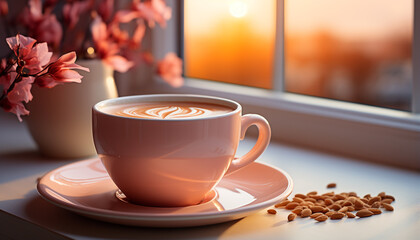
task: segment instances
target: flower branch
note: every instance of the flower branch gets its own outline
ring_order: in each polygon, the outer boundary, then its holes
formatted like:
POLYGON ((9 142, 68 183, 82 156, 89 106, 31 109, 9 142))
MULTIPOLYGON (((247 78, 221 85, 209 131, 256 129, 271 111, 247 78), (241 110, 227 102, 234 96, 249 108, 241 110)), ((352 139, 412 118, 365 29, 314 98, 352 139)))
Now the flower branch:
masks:
MULTIPOLYGON (((0 0, 0 17, 9 35, 14 30, 14 34, 21 33, 29 37, 21 35, 6 40, 14 53, 8 58, 13 60, 2 60, 0 67, 0 84, 3 88, 0 104, 5 110, 16 114, 21 121, 21 116, 29 113, 25 108, 23 104, 33 99, 30 91, 32 84, 50 88, 66 82, 80 82, 81 75, 74 70, 89 70, 75 64, 76 57, 90 59, 95 58, 100 59, 114 70, 120 72, 126 72, 138 64, 149 64, 161 78, 173 87, 179 87, 183 84, 182 71, 182 60, 173 53, 168 53, 162 60, 157 60, 149 53, 142 48, 143 39, 148 29, 159 27, 164 28, 171 17, 172 11, 166 4, 164 0, 139 0, 125 1, 127 5, 117 9, 115 0, 67 0, 63 1, 51 0, 28 0, 27 5, 17 16, 8 18, 9 10, 8 1, 0 0), (35 43, 35 38, 41 43, 35 43)), ((117 5, 123 5, 119 1, 117 5)))
POLYGON ((0 84, 3 88, 3 92, 0 96, 0 106, 6 111, 16 114, 19 120, 22 121, 21 116, 29 114, 29 111, 25 108, 24 104, 32 100, 32 95, 30 91, 33 84, 43 87, 51 88, 59 84, 70 82, 81 82, 82 76, 74 70, 76 69, 86 71, 90 69, 75 64, 76 56, 75 51, 65 54, 55 61, 51 61, 52 53, 48 51, 48 47, 46 43, 36 43, 36 40, 19 34, 15 37, 7 38, 6 40, 13 53, 11 58, 5 59, 1 59, 1 65, 0 84))

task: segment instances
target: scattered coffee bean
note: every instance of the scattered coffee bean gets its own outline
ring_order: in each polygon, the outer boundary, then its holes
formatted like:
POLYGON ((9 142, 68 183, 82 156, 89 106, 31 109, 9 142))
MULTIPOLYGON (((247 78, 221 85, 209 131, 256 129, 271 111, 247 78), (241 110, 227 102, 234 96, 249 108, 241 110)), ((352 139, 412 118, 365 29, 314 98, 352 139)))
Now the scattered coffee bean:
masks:
POLYGON ((335 211, 330 211, 326 213, 324 214, 329 217, 335 213, 335 211))
POLYGON ((292 213, 288 215, 288 221, 293 221, 296 217, 297 215, 293 213, 292 213))
POLYGON ((317 195, 317 191, 312 191, 308 193, 307 192, 307 196, 313 195, 317 195))
POLYGON ((301 217, 303 218, 308 217, 312 214, 312 211, 309 209, 303 209, 301 213, 301 217))
POLYGON ((305 199, 307 196, 303 194, 299 194, 299 193, 295 195, 295 197, 303 199, 305 199))
POLYGON ((370 199, 369 198, 368 204, 371 205, 376 202, 379 201, 381 201, 381 197, 379 196, 375 196, 377 197, 374 197, 370 199))
POLYGON ((384 199, 380 202, 383 204, 383 203, 390 204, 394 201, 393 200, 388 198, 389 199, 384 199))
POLYGON ((348 211, 348 207, 346 206, 345 206, 341 208, 338 212, 342 213, 346 213, 348 211))
POLYGON ((381 204, 381 202, 377 201, 378 202, 374 202, 371 206, 373 208, 380 208, 381 204))
POLYGON ((322 206, 314 206, 310 207, 310 209, 313 213, 322 212, 324 211, 324 207, 322 206))
POLYGON ((395 198, 393 196, 389 195, 385 195, 382 199, 392 199, 390 200, 395 201, 395 198))
POLYGON ((295 209, 298 205, 299 207, 299 203, 295 202, 292 202, 288 203, 285 207, 286 209, 291 210, 295 209))
POLYGON ((392 207, 390 204, 386 203, 382 203, 382 206, 386 209, 384 210, 390 211, 394 211, 393 205, 392 207))
MULTIPOLYGON (((332 220, 338 220, 345 217, 350 218, 355 218, 356 216, 362 218, 380 214, 382 213, 381 208, 383 208, 387 211, 395 211, 391 203, 396 200, 392 195, 388 195, 384 192, 380 192, 377 196, 372 197, 372 194, 367 194, 362 198, 358 196, 356 192, 345 192, 337 194, 333 192, 329 192, 319 195, 317 191, 312 191, 305 195, 298 193, 293 197, 292 201, 287 199, 273 206, 277 208, 284 208, 293 212, 288 215, 288 221, 293 221, 298 216, 305 218, 309 217, 319 222, 325 221, 329 218, 332 220), (356 214, 352 213, 357 210, 356 214)), ((278 212, 273 209, 269 209, 266 211, 270 214, 275 214, 278 212)), ((335 182, 327 185, 330 186, 336 186, 335 182)))
POLYGON ((266 211, 270 214, 275 214, 278 212, 274 209, 269 209, 266 211))
POLYGON ((357 216, 361 218, 365 217, 369 217, 373 215, 373 213, 367 209, 363 209, 359 211, 356 213, 356 217, 357 216))
POLYGON ((284 207, 285 206, 292 201, 286 199, 286 200, 283 201, 275 205, 276 208, 284 207))
POLYGON ((347 215, 341 212, 336 212, 334 213, 330 216, 330 219, 334 220, 338 220, 343 218, 343 217, 347 215))
POLYGON ((382 212, 380 209, 376 208, 368 208, 369 212, 370 211, 375 215, 381 214, 382 212))
POLYGON ((321 215, 325 215, 324 214, 319 212, 320 213, 314 213, 310 215, 310 218, 314 218, 312 219, 316 218, 321 215))
POLYGON ((315 218, 315 220, 319 222, 323 222, 327 220, 328 218, 329 217, 325 215, 321 215, 315 218))

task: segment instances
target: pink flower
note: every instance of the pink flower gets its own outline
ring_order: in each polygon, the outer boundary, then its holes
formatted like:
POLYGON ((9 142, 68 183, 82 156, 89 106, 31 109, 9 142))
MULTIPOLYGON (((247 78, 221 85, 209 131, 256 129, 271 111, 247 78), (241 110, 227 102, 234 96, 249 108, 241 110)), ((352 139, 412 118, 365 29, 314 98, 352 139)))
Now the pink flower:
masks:
POLYGON ((93 22, 91 27, 91 31, 97 55, 106 63, 111 66, 115 70, 121 72, 125 72, 135 64, 120 55, 120 46, 116 43, 114 39, 112 39, 108 31, 106 24, 102 21, 100 17, 97 17, 93 22))
POLYGON ((109 20, 113 12, 114 8, 114 0, 103 0, 99 2, 98 11, 98 12, 102 19, 106 20, 105 21, 109 20))
MULTIPOLYGON (((27 102, 31 101, 33 97, 30 91, 34 80, 33 77, 24 77, 20 82, 16 83, 12 91, 8 93, 7 97, 0 101, 0 105, 6 112, 10 112, 16 114, 20 122, 22 122, 21 115, 28 115, 29 111, 24 106, 23 102, 27 102)), ((16 75, 15 72, 12 77, 13 80, 16 75)))
POLYGON ((60 44, 63 35, 63 31, 61 26, 59 22, 57 20, 55 15, 50 15, 50 14, 44 16, 33 30, 33 33, 39 41, 46 42, 50 44, 54 47, 58 47, 60 44))
MULTIPOLYGON (((92 1, 73 1, 75 2, 66 3, 63 8, 63 16, 70 29, 74 28, 78 21, 81 15, 89 11, 92 6, 92 1)), ((101 1, 101 5, 103 1, 101 1)))
POLYGON ((139 12, 142 18, 144 18, 148 23, 149 27, 154 27, 156 22, 162 27, 166 27, 166 21, 170 19, 171 17, 171 8, 167 6, 163 0, 149 0, 142 2, 141 2, 137 0, 133 2, 133 9, 139 12))
POLYGON ((73 70, 74 69, 82 70, 89 72, 89 69, 76 64, 75 65, 76 56, 76 52, 70 52, 62 56, 56 61, 50 64, 46 73, 36 78, 35 83, 41 87, 51 88, 59 84, 70 82, 75 82, 80 83, 83 77, 78 72, 73 70))
POLYGON ((117 11, 113 19, 111 24, 126 23, 130 22, 135 19, 141 16, 139 12, 138 11, 124 10, 119 10, 121 11, 117 11))
POLYGON ((32 29, 36 27, 37 23, 41 20, 42 16, 42 2, 39 0, 29 0, 28 3, 29 7, 25 7, 19 16, 19 21, 24 25, 31 31, 32 29))
POLYGON ((164 59, 159 62, 158 61, 157 69, 157 73, 168 83, 172 86, 174 87, 178 87, 182 86, 183 82, 182 73, 182 60, 175 55, 177 54, 172 53, 168 53, 164 58, 164 59))
POLYGON ((131 49, 135 49, 139 48, 141 42, 144 36, 146 29, 145 24, 141 21, 139 19, 141 16, 138 11, 134 11, 120 10, 115 15, 112 21, 109 25, 108 31, 109 31, 111 37, 121 46, 125 46, 131 49), (128 32, 121 30, 119 25, 122 23, 128 23, 136 19, 136 26, 131 38, 130 37, 128 32))
POLYGON ((47 43, 40 43, 35 45, 36 40, 19 34, 15 37, 7 38, 6 40, 9 46, 19 58, 20 59, 25 61, 24 67, 29 71, 28 74, 35 74, 42 70, 42 67, 46 65, 50 61, 52 54, 48 49, 47 43))
POLYGON ((34 37, 42 42, 46 42, 54 47, 58 47, 60 43, 63 36, 63 31, 60 24, 57 20, 56 16, 48 11, 45 15, 42 12, 42 0, 29 0, 29 8, 25 8, 20 16, 20 21, 28 28, 28 32, 30 36, 34 37))
POLYGON ((6 0, 0 0, 0 16, 6 16, 8 13, 8 4, 6 0))
POLYGON ((146 26, 141 22, 139 22, 134 32, 131 42, 131 46, 132 48, 136 48, 139 47, 142 40, 145 34, 146 28, 146 26))
POLYGON ((13 50, 16 56, 21 55, 27 55, 31 50, 36 41, 35 39, 18 34, 16 37, 11 37, 6 39, 6 41, 11 49, 13 50), (19 48, 19 53, 21 54, 18 54, 18 50, 19 48))
POLYGON ((29 0, 28 5, 29 3, 29 8, 30 16, 34 21, 38 20, 42 18, 42 1, 40 0, 29 0))

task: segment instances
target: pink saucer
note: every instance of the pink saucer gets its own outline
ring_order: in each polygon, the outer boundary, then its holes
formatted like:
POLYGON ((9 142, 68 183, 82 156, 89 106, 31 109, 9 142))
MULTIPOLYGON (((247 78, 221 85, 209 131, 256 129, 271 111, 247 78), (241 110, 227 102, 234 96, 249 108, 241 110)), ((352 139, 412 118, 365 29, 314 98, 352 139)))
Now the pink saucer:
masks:
POLYGON ((219 223, 242 218, 267 207, 271 206, 287 197, 292 191, 293 185, 291 177, 283 170, 255 162, 232 174, 223 178, 221 182, 215 187, 215 193, 202 203, 194 206, 171 208, 149 207, 132 204, 120 199, 116 195, 117 188, 108 175, 100 160, 96 158, 81 161, 66 165, 50 172, 43 176, 39 182, 37 188, 40 195, 50 202, 58 206, 91 218, 109 222, 128 225, 158 227, 180 227, 195 226, 219 223))

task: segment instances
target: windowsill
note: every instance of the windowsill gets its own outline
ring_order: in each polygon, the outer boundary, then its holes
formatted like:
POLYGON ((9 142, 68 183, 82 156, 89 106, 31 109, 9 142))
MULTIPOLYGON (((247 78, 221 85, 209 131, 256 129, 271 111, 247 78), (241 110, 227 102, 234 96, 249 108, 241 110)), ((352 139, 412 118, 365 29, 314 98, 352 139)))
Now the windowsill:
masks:
MULTIPOLYGON (((159 80, 143 89, 141 93, 184 93, 210 95, 232 99, 242 104, 245 113, 257 113, 267 118, 271 126, 273 139, 284 143, 307 147, 332 153, 349 156, 384 164, 420 170, 420 136, 420 115, 406 112, 376 107, 287 93, 277 93, 267 90, 210 81, 191 79, 186 79, 184 86, 176 89, 159 80)), ((250 133, 256 135, 255 129, 250 133)))
POLYGON ((253 105, 266 106, 274 109, 285 110, 308 114, 313 114, 321 116, 326 116, 338 119, 350 120, 410 130, 420 131, 420 114, 415 115, 408 112, 401 111, 377 107, 340 101, 289 93, 283 93, 262 89, 231 84, 194 79, 185 79, 185 85, 178 90, 171 88, 166 84, 158 82, 159 88, 167 91, 188 92, 196 92, 203 91, 217 95, 231 97, 244 104, 253 105))
MULTIPOLYGON (((198 239, 334 239, 343 233, 358 229, 358 234, 373 239, 416 239, 418 232, 416 222, 417 201, 420 197, 420 192, 414 191, 420 183, 419 173, 359 161, 359 159, 321 153, 312 150, 285 145, 273 141, 258 161, 281 168, 290 174, 294 182, 294 194, 317 190, 322 193, 328 191, 325 187, 328 182, 335 182, 339 185, 335 192, 354 191, 362 195, 369 193, 374 194, 384 191, 395 196, 397 200, 393 204, 395 211, 364 219, 348 219, 317 224, 312 220, 299 218, 289 224, 286 219, 289 211, 279 210, 278 215, 268 215, 265 210, 236 221, 208 226, 190 228, 160 229, 122 226, 89 219, 52 205, 41 198, 36 191, 36 179, 51 170, 77 160, 47 159, 38 155, 35 146, 24 124, 18 122, 13 115, 1 112, 0 117, 0 190, 0 236, 15 239, 130 239, 136 238, 155 239, 184 239, 192 237, 198 239)), ((243 154, 256 142, 249 138, 239 144, 238 155, 243 154)))

